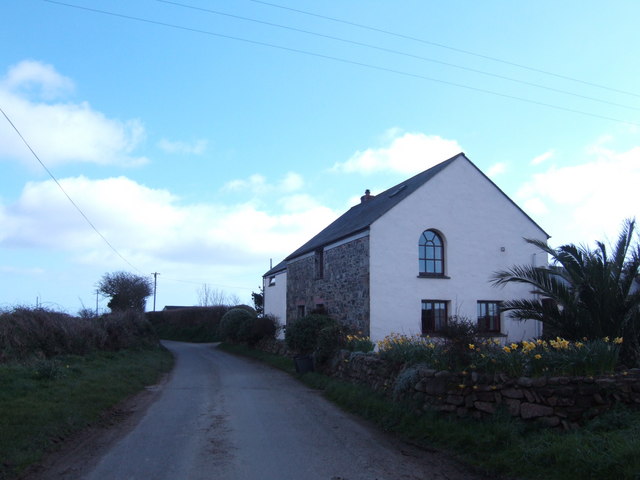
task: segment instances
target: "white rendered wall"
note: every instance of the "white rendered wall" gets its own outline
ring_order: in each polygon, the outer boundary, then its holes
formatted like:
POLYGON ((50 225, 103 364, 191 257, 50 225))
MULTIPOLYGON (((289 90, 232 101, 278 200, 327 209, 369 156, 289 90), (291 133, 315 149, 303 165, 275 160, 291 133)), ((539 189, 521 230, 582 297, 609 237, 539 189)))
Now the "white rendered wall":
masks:
MULTIPOLYGON (((448 315, 464 316, 475 322, 477 318, 477 301, 495 301, 531 297, 530 288, 525 285, 510 284, 503 288, 492 287, 488 281, 493 272, 519 264, 546 265, 546 255, 524 241, 523 237, 546 240, 546 235, 464 158, 459 158, 371 225, 370 233, 371 338, 377 342, 392 332, 410 335, 421 333, 421 300, 448 300, 448 315), (418 253, 419 238, 425 229, 434 229, 441 232, 445 245, 445 275, 450 278, 419 278, 418 253)), ((501 332, 507 335, 506 341, 518 341, 542 334, 540 323, 534 321, 520 322, 509 318, 507 312, 501 315, 501 332)))
MULTIPOLYGON (((286 270, 284 270, 275 274, 275 285, 269 285, 270 281, 270 277, 263 277, 264 305, 264 313, 273 315, 277 318, 280 325, 282 326, 286 325, 286 303, 287 277, 286 270)), ((284 338, 284 330, 281 328, 277 338, 284 338)))

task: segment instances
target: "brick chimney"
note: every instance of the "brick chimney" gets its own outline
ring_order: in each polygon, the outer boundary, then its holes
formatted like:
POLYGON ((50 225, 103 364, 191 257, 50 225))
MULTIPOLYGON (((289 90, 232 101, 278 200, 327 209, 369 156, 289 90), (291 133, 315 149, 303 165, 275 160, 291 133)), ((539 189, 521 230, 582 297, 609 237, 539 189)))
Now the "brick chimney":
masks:
POLYGON ((370 190, 368 189, 365 190, 365 195, 361 197, 361 203, 364 203, 374 198, 375 198, 375 196, 370 194, 370 190))

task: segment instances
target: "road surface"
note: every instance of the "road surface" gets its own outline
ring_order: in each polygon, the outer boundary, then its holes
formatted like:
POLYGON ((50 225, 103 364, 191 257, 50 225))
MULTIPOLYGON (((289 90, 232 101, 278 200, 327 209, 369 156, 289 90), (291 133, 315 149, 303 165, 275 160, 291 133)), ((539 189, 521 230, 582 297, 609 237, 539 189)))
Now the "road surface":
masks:
POLYGON ((175 368, 170 377, 159 389, 153 402, 118 439, 94 449, 90 455, 81 453, 90 446, 80 445, 74 455, 67 455, 66 464, 44 471, 34 478, 104 480, 361 480, 471 479, 479 478, 440 453, 424 451, 398 441, 378 431, 351 415, 346 413, 288 375, 252 360, 233 356, 217 349, 214 344, 194 344, 163 341, 176 357, 175 368))

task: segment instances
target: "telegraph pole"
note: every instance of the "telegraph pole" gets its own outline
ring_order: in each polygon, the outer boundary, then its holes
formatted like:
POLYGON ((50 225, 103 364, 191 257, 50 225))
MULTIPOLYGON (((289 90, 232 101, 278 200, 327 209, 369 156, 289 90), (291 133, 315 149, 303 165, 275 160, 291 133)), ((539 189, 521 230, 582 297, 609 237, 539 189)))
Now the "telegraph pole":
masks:
POLYGON ((154 277, 154 282, 153 301, 153 310, 155 313, 156 309, 156 300, 157 280, 157 275, 159 275, 159 273, 157 272, 153 272, 152 274, 154 277))
POLYGON ((98 304, 99 296, 98 298, 99 292, 99 290, 96 290, 96 318, 98 315, 98 304))

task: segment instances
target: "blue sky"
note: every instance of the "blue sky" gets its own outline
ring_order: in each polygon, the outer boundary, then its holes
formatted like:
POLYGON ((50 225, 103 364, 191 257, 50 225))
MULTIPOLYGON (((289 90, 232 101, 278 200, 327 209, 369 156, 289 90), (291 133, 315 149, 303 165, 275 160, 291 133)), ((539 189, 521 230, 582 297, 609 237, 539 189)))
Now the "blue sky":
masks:
POLYGON ((640 180, 640 38, 637 33, 640 3, 633 1, 449 1, 298 1, 212 0, 156 1, 67 0, 62 4, 40 0, 12 0, 0 4, 0 107, 102 237, 89 225, 30 152, 5 117, 0 115, 0 307, 41 304, 75 313, 83 306, 96 307, 95 285, 104 273, 121 270, 147 275, 159 271, 156 306, 197 304, 202 284, 248 303, 271 259, 276 263, 356 202, 368 187, 374 194, 462 151, 550 234, 553 247, 568 242, 592 244, 597 239, 614 240, 624 218, 640 215, 637 191, 640 180))

